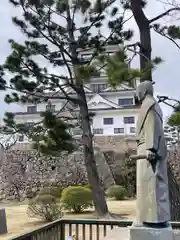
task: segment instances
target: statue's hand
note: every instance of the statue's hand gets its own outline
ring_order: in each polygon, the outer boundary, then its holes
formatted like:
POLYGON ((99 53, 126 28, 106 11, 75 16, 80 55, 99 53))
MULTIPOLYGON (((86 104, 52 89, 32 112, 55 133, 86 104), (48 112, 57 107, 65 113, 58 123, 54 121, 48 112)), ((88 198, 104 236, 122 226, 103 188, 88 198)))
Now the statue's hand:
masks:
POLYGON ((149 150, 146 150, 146 154, 147 160, 149 160, 151 162, 155 160, 156 158, 156 154, 153 152, 149 150))

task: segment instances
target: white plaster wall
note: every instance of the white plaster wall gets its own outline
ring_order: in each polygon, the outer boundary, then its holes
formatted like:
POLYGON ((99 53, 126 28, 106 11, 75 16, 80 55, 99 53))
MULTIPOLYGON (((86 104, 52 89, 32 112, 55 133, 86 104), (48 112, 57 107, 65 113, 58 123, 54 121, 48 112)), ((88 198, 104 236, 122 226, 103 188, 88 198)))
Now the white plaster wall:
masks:
MULTIPOLYGON (((61 109, 63 105, 63 104, 62 100, 52 99, 51 102, 52 105, 56 105, 55 110, 57 111, 61 109)), ((27 112, 27 107, 30 106, 35 106, 32 104, 22 104, 22 105, 20 104, 18 108, 18 112, 27 112)), ((37 112, 42 111, 44 111, 46 108, 47 103, 39 103, 41 104, 37 104, 37 112)))
POLYGON ((135 127, 136 125, 137 118, 137 114, 131 113, 122 113, 122 114, 118 111, 117 113, 107 114, 109 115, 96 112, 96 114, 93 119, 93 127, 94 129, 103 128, 103 135, 107 135, 105 136, 111 135, 115 135, 114 132, 114 128, 124 128, 124 134, 115 134, 118 135, 134 135, 134 133, 130 133, 130 127, 135 127), (135 124, 124 124, 124 117, 129 117, 127 116, 131 117, 134 116, 135 118, 135 124), (103 119, 105 118, 113 118, 113 124, 111 125, 104 125, 103 119))
MULTIPOLYGON (((121 98, 125 98, 134 97, 133 92, 129 91, 118 91, 120 92, 115 93, 117 92, 101 93, 102 97, 104 97, 108 100, 116 104, 118 104, 118 99, 121 98)), ((63 107, 64 103, 63 103, 64 101, 60 99, 52 99, 51 102, 52 105, 55 105, 55 110, 57 111, 59 110, 63 107)), ((27 112, 27 107, 29 106, 33 106, 33 104, 19 104, 18 107, 18 112, 23 112, 23 113, 27 112)), ((40 103, 42 104, 37 104, 37 112, 44 111, 46 108, 47 103, 40 103)), ((87 95, 86 98, 88 102, 91 98, 93 98, 93 94, 92 96, 87 95)), ((103 108, 106 106, 98 106, 98 108, 103 108)), ((36 118, 35 116, 31 118, 36 118)), ((30 115, 34 115, 36 114, 32 114, 30 115)))

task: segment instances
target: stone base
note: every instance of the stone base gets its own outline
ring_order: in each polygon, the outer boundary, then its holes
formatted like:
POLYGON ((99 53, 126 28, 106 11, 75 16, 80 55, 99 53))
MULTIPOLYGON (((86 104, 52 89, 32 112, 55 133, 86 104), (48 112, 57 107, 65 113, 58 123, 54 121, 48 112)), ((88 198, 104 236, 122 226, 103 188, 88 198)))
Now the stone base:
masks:
POLYGON ((152 228, 148 228, 139 226, 133 226, 125 228, 117 227, 112 230, 108 232, 107 237, 106 235, 105 240, 180 240, 180 231, 173 231, 171 227, 164 228, 160 229, 152 228))
POLYGON ((6 215, 5 209, 0 209, 0 234, 4 234, 8 232, 7 228, 6 215))
POLYGON ((130 232, 129 240, 174 240, 174 234, 172 228, 173 227, 161 228, 162 229, 156 228, 139 227, 135 227, 133 226, 129 228, 129 234, 130 232))

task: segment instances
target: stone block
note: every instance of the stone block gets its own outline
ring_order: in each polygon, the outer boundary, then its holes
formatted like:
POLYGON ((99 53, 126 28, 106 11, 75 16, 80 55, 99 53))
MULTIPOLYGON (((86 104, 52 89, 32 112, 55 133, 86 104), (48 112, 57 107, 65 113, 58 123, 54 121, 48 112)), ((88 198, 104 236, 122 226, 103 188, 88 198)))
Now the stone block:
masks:
POLYGON ((173 227, 161 228, 157 228, 139 227, 135 227, 133 226, 129 228, 129 240, 174 240, 174 234, 172 228, 173 227))
POLYGON ((7 231, 7 227, 6 214, 5 209, 0 209, 0 234, 4 234, 7 233, 8 229, 7 231))
POLYGON ((180 231, 178 230, 173 231, 173 230, 171 227, 159 229, 142 227, 143 226, 132 226, 125 228, 117 227, 107 233, 107 236, 103 239, 106 240, 180 240, 180 231))
POLYGON ((174 233, 174 240, 180 240, 180 231, 179 230, 175 230, 174 233))

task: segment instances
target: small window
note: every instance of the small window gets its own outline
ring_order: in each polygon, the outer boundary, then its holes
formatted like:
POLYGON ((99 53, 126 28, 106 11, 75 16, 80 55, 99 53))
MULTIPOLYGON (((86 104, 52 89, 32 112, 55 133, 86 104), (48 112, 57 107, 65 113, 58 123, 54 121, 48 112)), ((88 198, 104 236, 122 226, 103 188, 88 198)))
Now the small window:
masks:
POLYGON ((112 125, 113 123, 113 118, 105 118, 103 119, 104 125, 112 125))
POLYGON ((133 117, 124 117, 124 124, 134 124, 135 122, 135 118, 133 117))
POLYGON ((37 111, 37 106, 28 106, 27 108, 27 112, 30 113, 36 113, 37 111))
POLYGON ((124 128, 114 128, 114 134, 117 134, 122 133, 120 134, 124 133, 124 128))
POLYGON ((136 131, 135 127, 130 127, 130 133, 135 133, 135 129, 136 131))
POLYGON ((121 106, 126 106, 133 105, 133 98, 123 98, 118 100, 118 104, 121 106))
POLYGON ((21 135, 19 137, 19 142, 23 142, 24 141, 24 137, 25 136, 21 135))
POLYGON ((108 86, 108 84, 91 84, 91 88, 93 92, 100 92, 107 88, 108 86))
POLYGON ((47 106, 46 104, 46 111, 55 112, 55 105, 48 104, 47 106))
POLYGON ((93 129, 93 134, 103 134, 103 129, 101 128, 97 129, 93 129))

